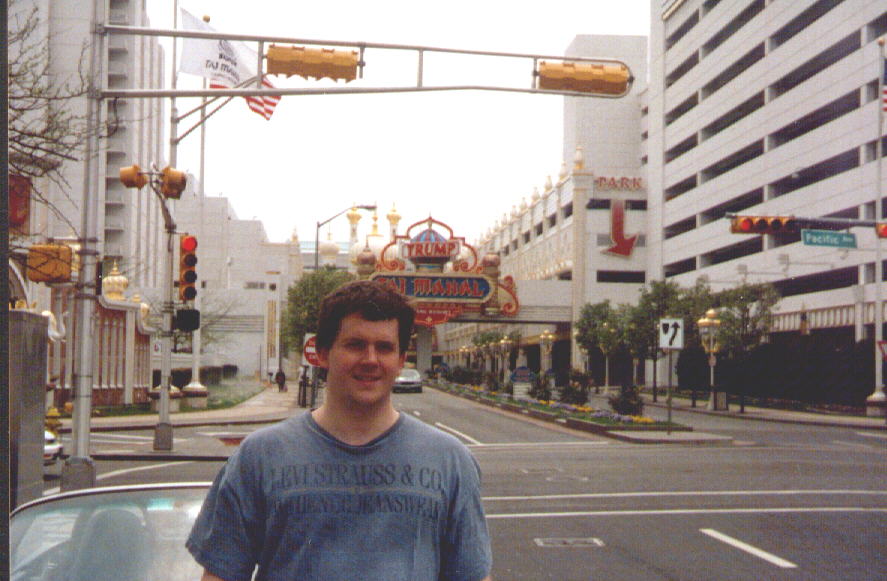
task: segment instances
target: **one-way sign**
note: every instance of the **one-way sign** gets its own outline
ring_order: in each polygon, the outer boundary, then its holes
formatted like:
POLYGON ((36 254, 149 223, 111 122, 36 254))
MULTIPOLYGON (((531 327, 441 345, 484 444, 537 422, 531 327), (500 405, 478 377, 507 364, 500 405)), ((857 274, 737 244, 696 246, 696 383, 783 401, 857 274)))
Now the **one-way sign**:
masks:
POLYGON ((676 318, 659 319, 659 347, 662 349, 683 349, 684 345, 684 335, 683 320, 676 318))

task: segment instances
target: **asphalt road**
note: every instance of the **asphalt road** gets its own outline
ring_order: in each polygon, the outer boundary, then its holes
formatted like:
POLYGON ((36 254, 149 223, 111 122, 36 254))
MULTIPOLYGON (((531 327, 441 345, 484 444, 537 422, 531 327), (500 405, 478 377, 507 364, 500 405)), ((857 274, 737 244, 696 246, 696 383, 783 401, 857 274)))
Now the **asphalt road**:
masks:
MULTIPOLYGON (((622 443, 535 421, 427 389, 424 394, 397 394, 394 402, 400 410, 461 438, 475 453, 484 473, 484 502, 493 539, 495 580, 671 579, 797 579, 884 580, 887 561, 883 548, 887 533, 887 433, 748 421, 693 414, 675 414, 675 419, 702 431, 733 436, 733 443, 723 446, 639 445, 622 443)), ((163 462, 97 462, 99 484, 211 480, 220 466, 220 462, 163 462)), ((221 435, 248 432, 258 426, 213 426, 176 430, 174 449, 227 455, 233 448, 220 442, 221 435)), ((152 439, 150 431, 93 434, 93 452, 150 452, 152 439)), ((51 478, 45 483, 50 490, 59 483, 51 478)), ((666 412, 649 407, 650 416, 666 412)))

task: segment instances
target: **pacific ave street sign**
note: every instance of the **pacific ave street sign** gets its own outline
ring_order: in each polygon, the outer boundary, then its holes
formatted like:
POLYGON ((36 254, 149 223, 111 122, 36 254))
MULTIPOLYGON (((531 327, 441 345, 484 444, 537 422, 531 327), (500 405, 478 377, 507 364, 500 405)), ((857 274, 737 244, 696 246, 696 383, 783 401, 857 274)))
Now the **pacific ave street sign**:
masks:
POLYGON ((853 233, 826 230, 802 229, 801 232, 803 245, 825 246, 843 248, 857 248, 856 237, 853 233))

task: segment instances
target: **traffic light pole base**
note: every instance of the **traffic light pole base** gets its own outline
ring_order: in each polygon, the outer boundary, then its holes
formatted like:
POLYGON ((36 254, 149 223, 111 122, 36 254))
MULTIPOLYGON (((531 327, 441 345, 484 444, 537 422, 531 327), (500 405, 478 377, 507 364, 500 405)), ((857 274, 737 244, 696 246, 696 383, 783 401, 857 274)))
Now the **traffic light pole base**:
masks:
POLYGON ((866 399, 866 416, 871 417, 887 417, 887 400, 885 400, 883 392, 879 392, 870 396, 866 399))
POLYGON ((61 472, 60 492, 90 488, 96 486, 96 473, 94 464, 91 458, 87 457, 70 457, 64 463, 61 472))
POLYGON ((173 434, 172 425, 168 423, 158 423, 155 428, 153 449, 156 451, 171 451, 173 448, 173 434))

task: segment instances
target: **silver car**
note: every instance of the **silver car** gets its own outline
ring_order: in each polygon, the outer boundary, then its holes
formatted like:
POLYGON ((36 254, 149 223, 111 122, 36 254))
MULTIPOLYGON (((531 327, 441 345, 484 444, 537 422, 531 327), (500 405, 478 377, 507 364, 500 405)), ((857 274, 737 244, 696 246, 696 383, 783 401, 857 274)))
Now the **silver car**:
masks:
POLYGON ((404 368, 397 377, 394 382, 393 391, 397 393, 400 392, 411 392, 422 393, 422 376, 420 372, 415 369, 408 368, 404 368))
POLYGON ((85 489, 42 498, 25 504, 15 510, 10 517, 11 581, 192 581, 200 578, 203 570, 186 550, 184 544, 209 488, 210 483, 181 483, 177 484, 138 485, 85 489))

